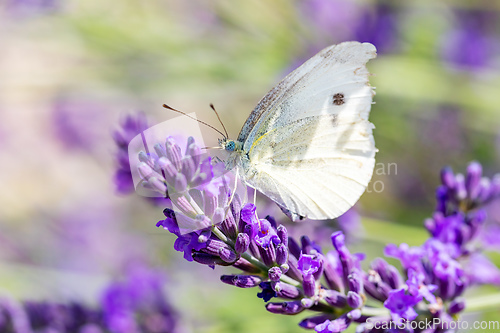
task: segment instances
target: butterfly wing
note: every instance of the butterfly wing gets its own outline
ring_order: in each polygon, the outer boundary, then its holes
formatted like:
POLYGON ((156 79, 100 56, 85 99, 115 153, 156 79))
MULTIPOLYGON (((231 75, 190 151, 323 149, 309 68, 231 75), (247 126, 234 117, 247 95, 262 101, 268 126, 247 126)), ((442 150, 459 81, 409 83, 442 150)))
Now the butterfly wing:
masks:
POLYGON ((247 184, 257 189, 291 212, 314 219, 334 218, 344 213, 357 201, 366 188, 372 176, 376 150, 372 134, 373 125, 367 121, 374 93, 368 82, 369 74, 365 66, 366 62, 376 56, 376 48, 370 43, 347 42, 324 49, 286 77, 262 99, 246 121, 238 138, 248 157, 239 164, 243 171, 243 176, 247 184))

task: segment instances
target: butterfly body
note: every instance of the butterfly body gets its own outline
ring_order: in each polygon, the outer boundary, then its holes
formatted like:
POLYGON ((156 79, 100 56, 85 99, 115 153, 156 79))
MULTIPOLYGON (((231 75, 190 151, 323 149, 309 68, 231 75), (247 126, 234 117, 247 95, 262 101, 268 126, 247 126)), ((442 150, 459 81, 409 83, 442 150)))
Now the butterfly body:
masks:
POLYGON ((364 64, 376 55, 375 47, 369 43, 347 42, 327 47, 286 77, 261 100, 245 122, 237 140, 222 139, 220 146, 231 154, 225 162, 228 169, 238 168, 238 173, 246 184, 262 192, 284 208, 299 216, 306 216, 313 219, 324 219, 337 217, 350 208, 364 191, 371 178, 375 161, 374 157, 376 150, 372 134, 373 125, 367 121, 374 93, 368 82, 368 72, 364 64))

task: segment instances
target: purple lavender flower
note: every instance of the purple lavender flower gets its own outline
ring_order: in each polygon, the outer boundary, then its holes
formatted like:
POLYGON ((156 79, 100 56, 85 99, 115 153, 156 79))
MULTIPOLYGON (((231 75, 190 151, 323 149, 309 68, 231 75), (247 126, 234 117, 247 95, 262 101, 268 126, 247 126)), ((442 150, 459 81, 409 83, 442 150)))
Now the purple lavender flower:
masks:
POLYGON ((392 318, 399 326, 403 319, 411 321, 417 317, 417 313, 413 307, 423 299, 420 295, 415 296, 406 294, 404 288, 400 288, 402 289, 392 290, 389 294, 388 299, 384 302, 384 306, 390 310, 392 318))
POLYGON ((143 266, 139 265, 135 265, 130 268, 128 275, 125 280, 110 285, 104 293, 102 301, 103 320, 106 326, 113 332, 120 333, 137 332, 173 332, 176 325, 176 315, 170 305, 166 300, 163 294, 162 287, 165 280, 163 276, 157 272, 147 269, 143 266))
POLYGON ((344 0, 308 0, 300 2, 300 11, 316 29, 319 35, 333 36, 337 41, 351 39, 353 27, 358 23, 359 6, 350 1, 344 0))
MULTIPOLYGON (((142 186, 171 198, 169 202, 176 213, 175 219, 181 234, 206 229, 225 220, 225 216, 230 208, 229 201, 232 196, 229 187, 229 178, 224 175, 225 170, 222 163, 213 165, 210 156, 203 160, 201 158, 201 150, 194 142, 192 137, 188 138, 187 146, 183 154, 180 148, 172 137, 168 137, 165 144, 158 144, 154 145, 155 152, 143 152, 139 153, 138 171, 142 179, 142 186)), ((234 229, 234 224, 230 227, 234 229)))
POLYGON ((395 51, 398 40, 398 31, 397 12, 395 7, 382 3, 376 3, 373 8, 365 8, 354 30, 354 39, 364 42, 369 42, 377 46, 378 52, 381 54, 395 51))
POLYGON ((355 237, 359 238, 363 233, 363 227, 361 223, 361 217, 354 205, 353 207, 337 218, 337 222, 340 228, 343 232, 348 238, 355 237))
MULTIPOLYGON (((304 319, 299 326, 319 332, 343 332, 353 323, 360 323, 359 332, 371 332, 366 323, 369 318, 381 323, 385 323, 420 320, 416 310, 425 318, 440 318, 448 323, 466 307, 460 297, 471 282, 464 269, 463 258, 471 255, 470 245, 476 238, 485 218, 480 208, 498 196, 500 192, 493 183, 483 180, 481 166, 474 162, 469 167, 466 176, 455 175, 449 168, 442 172, 442 184, 437 193, 437 211, 425 224, 431 236, 427 242, 419 247, 387 245, 385 254, 401 261, 403 273, 380 258, 375 259, 368 271, 363 271, 360 264, 365 254, 352 254, 346 246, 344 233, 335 231, 330 237, 335 250, 323 255, 321 248, 306 236, 302 236, 299 243, 289 236, 286 228, 269 216, 259 220, 255 204, 242 204, 238 195, 232 195, 224 179, 214 177, 214 166, 198 159, 186 169, 182 168, 182 153, 173 141, 166 141, 172 151, 163 153, 163 147, 156 148, 157 154, 141 155, 140 171, 145 180, 160 191, 168 189, 172 203, 182 208, 181 212, 165 209, 166 219, 157 224, 177 236, 174 249, 184 252, 185 258, 209 266, 232 266, 241 270, 242 274, 222 275, 221 282, 242 288, 259 286, 262 291, 256 295, 267 302, 266 309, 275 314, 293 315, 312 310, 317 314, 304 319), (199 211, 192 218, 205 223, 201 229, 183 234, 178 220, 192 211, 195 203, 199 211), (191 193, 201 169, 206 176, 196 194, 191 193), (213 224, 214 207, 223 208, 222 221, 213 224), (169 189, 178 190, 184 195, 171 194, 169 189), (208 207, 206 198, 210 198, 208 207), (175 168, 168 167, 178 164, 175 168)), ((190 139, 187 151, 193 150, 194 142, 190 139)), ((435 325, 434 330, 443 328, 435 325)), ((390 329, 383 332, 394 332, 390 329)))
POLYGON ((499 17, 494 11, 476 10, 462 10, 456 12, 456 23, 454 28, 445 34, 442 38, 443 42, 443 46, 441 51, 443 60, 460 68, 471 70, 477 70, 492 66, 494 57, 498 50, 499 42, 494 36, 497 22, 499 17))
POLYGON ((59 0, 10 0, 6 2, 6 7, 12 15, 16 17, 23 16, 30 16, 36 14, 41 14, 54 12, 60 5, 59 0))
POLYGON ((31 332, 78 333, 102 333, 106 332, 123 333, 137 332, 150 333, 175 333, 178 325, 175 313, 163 294, 162 287, 164 280, 162 276, 142 266, 137 265, 132 267, 126 279, 109 285, 105 292, 99 308, 92 308, 86 305, 75 302, 66 304, 46 301, 27 301, 20 303, 12 299, 4 298, 0 300, 0 331, 6 333, 31 332))
POLYGON ((331 321, 332 320, 327 320, 322 323, 323 324, 319 324, 315 327, 315 331, 319 333, 335 333, 342 332, 348 328, 349 324, 349 322, 347 318, 343 317, 343 318, 336 319, 331 321))
MULTIPOLYGON (((398 30, 397 13, 394 7, 383 3, 377 3, 373 6, 363 5, 343 0, 308 0, 300 3, 300 9, 304 16, 317 30, 316 34, 323 39, 342 41, 351 39, 373 43, 381 53, 395 51, 397 44, 398 36, 397 32, 398 30)), ((314 43, 312 49, 315 49, 314 43)))
POLYGON ((69 98, 60 98, 55 101, 52 114, 52 124, 56 135, 61 143, 69 149, 77 149, 88 150, 92 149, 102 141, 101 134, 98 130, 98 124, 102 123, 102 115, 105 111, 103 106, 98 103, 78 100, 74 100, 69 98))
POLYGON ((138 113, 134 115, 128 115, 123 121, 120 129, 115 131, 113 135, 114 140, 118 148, 117 156, 116 157, 118 166, 115 175, 115 183, 117 192, 123 194, 128 194, 134 191, 135 187, 133 181, 128 152, 128 145, 132 139, 143 131, 148 127, 144 113, 138 113))
MULTIPOLYGON (((500 286, 500 271, 498 267, 493 263, 484 254, 478 253, 473 253, 467 257, 464 261, 464 266, 467 268, 463 271, 468 281, 469 280, 471 284, 488 284, 500 286)), ((499 233, 495 235, 498 237, 499 233)))

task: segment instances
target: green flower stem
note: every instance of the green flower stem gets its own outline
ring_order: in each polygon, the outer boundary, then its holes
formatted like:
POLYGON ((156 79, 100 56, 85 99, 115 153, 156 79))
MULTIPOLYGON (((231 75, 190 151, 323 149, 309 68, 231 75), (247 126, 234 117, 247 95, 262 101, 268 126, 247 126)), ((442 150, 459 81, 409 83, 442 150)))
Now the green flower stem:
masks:
POLYGON ((497 310, 500 306, 500 293, 491 294, 487 295, 468 298, 466 300, 466 305, 465 312, 475 312, 487 310, 497 310))
POLYGON ((222 241, 229 245, 234 247, 234 243, 224 235, 224 234, 219 228, 214 225, 213 225, 211 231, 222 241))
POLYGON ((284 275, 283 274, 280 278, 281 281, 285 283, 289 284, 296 287, 301 287, 302 285, 301 283, 295 280, 288 276, 284 275))
MULTIPOLYGON (((251 263, 259 268, 266 274, 269 269, 266 265, 250 254, 246 252, 240 256, 247 260, 251 263)), ((285 275, 282 275, 280 279, 282 282, 287 283, 296 287, 300 287, 301 283, 285 275)))
POLYGON ((248 261, 262 270, 262 271, 267 273, 268 269, 269 269, 266 265, 250 254, 246 252, 240 255, 242 257, 248 261))
POLYGON ((373 317, 371 316, 385 316, 390 317, 390 312, 388 309, 381 307, 382 308, 372 307, 363 307, 361 310, 362 315, 373 317))

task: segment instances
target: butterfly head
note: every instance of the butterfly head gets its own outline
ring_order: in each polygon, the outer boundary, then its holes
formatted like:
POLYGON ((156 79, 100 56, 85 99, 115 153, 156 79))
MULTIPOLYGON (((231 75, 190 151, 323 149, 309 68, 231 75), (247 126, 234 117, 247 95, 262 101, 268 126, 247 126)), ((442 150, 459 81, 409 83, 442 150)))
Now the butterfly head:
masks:
POLYGON ((226 139, 218 140, 221 147, 227 151, 232 152, 236 151, 241 150, 242 146, 240 142, 232 140, 226 139))

